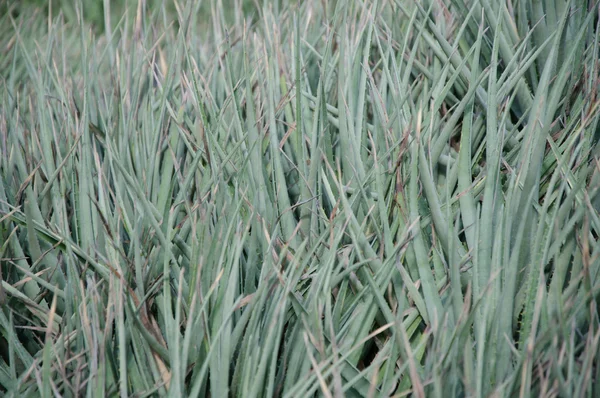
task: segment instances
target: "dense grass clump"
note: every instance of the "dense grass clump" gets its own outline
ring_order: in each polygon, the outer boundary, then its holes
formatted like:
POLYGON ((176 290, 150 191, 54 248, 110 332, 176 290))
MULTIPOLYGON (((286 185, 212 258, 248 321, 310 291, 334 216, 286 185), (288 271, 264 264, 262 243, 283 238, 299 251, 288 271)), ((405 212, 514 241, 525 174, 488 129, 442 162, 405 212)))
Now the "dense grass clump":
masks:
POLYGON ((553 0, 498 2, 490 0, 261 1, 143 2, 62 2, 40 9, 34 1, 5 5, 0 20, 0 251, 2 283, 0 317, 0 396, 50 396, 373 397, 377 396, 454 397, 585 397, 600 396, 598 297, 600 293, 600 199, 599 124, 600 22, 596 0, 553 0))

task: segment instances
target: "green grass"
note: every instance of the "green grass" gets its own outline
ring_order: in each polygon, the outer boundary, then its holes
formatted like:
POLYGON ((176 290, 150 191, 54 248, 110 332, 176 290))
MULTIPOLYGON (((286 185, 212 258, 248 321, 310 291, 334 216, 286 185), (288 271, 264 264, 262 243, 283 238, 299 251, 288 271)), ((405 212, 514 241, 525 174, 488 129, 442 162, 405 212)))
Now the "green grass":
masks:
POLYGON ((0 17, 0 256, 2 276, 0 319, 0 396, 59 396, 364 397, 387 396, 442 397, 599 397, 600 195, 599 105, 600 39, 598 4, 593 0, 512 1, 509 8, 492 0, 432 0, 207 2, 121 2, 57 2, 54 7, 37 8, 36 2, 5 5, 0 17))

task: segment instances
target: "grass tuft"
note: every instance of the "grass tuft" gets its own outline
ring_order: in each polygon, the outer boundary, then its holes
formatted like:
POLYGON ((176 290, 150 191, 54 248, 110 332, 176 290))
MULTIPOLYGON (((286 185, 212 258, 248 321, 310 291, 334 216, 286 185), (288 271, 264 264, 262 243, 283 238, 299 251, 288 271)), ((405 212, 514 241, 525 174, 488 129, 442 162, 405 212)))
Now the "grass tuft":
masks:
POLYGON ((296 397, 593 396, 599 396, 600 195, 599 5, 593 0, 541 0, 536 2, 359 0, 354 2, 290 1, 261 2, 212 0, 204 2, 59 2, 46 6, 34 1, 0 5, 0 395, 5 396, 259 396, 296 397))

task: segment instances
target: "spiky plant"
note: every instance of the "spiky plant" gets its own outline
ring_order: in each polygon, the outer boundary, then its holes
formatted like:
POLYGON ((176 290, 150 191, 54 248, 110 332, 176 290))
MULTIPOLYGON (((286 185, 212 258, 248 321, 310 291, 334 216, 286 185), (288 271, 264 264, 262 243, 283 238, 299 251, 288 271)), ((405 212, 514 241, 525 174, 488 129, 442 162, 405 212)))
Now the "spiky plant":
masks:
POLYGON ((599 28, 598 5, 594 0, 478 1, 397 0, 236 2, 215 1, 146 7, 144 0, 118 13, 104 0, 102 26, 87 18, 81 1, 70 16, 7 4, 0 20, 0 246, 3 298, 0 314, 0 387, 3 396, 321 396, 556 396, 591 397, 600 394, 598 294, 600 290, 598 119, 599 28))

